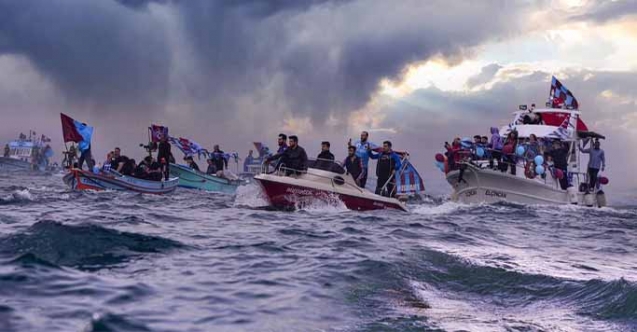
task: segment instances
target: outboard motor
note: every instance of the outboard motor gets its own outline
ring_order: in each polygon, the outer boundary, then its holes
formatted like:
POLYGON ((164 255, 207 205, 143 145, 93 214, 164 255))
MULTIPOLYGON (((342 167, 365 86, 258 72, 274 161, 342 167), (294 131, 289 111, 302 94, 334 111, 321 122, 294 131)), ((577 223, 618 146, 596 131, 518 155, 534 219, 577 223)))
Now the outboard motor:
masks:
POLYGON ((598 207, 603 207, 607 206, 607 202, 605 194, 602 190, 599 190, 596 195, 598 207))
POLYGON ((567 192, 568 198, 571 204, 576 205, 579 203, 578 200, 578 188, 577 188, 573 186, 567 188, 567 192))

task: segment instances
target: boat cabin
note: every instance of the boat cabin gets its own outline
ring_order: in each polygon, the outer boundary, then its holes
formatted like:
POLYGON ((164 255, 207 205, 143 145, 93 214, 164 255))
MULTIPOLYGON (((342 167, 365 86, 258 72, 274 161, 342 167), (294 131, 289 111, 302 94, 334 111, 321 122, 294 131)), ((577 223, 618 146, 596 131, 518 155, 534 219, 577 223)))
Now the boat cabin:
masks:
POLYGON ((9 149, 9 153, 8 157, 12 159, 20 160, 30 162, 35 150, 38 147, 30 140, 15 140, 8 143, 9 149))

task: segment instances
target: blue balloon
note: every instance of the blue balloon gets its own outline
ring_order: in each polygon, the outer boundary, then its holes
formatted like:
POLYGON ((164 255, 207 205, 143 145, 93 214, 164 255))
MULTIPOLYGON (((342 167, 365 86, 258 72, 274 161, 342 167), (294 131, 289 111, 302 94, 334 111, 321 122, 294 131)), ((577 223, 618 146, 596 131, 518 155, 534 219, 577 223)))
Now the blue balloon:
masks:
POLYGON ((544 160, 543 156, 539 155, 537 155, 534 159, 536 165, 542 165, 544 164, 544 160))
POLYGON ((478 157, 483 157, 485 155, 485 151, 482 147, 478 147, 476 150, 476 153, 478 157))
POLYGON ((539 166, 536 166, 535 170, 536 174, 540 175, 544 174, 545 170, 545 168, 541 165, 537 165, 539 166))
POLYGON ((516 152, 518 156, 523 156, 525 152, 525 148, 522 146, 518 146, 516 152))

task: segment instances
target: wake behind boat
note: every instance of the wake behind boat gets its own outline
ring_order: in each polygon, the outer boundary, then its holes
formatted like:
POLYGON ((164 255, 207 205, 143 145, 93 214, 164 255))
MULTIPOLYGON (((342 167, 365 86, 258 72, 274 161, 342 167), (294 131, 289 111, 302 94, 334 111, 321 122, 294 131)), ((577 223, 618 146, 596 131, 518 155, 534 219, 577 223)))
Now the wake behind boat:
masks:
POLYGON ((292 170, 282 166, 278 167, 274 173, 263 172, 254 178, 262 188, 272 206, 280 208, 296 208, 311 205, 317 202, 332 203, 340 200, 348 209, 360 211, 390 209, 408 212, 407 206, 395 198, 381 196, 359 187, 351 176, 346 174, 345 169, 338 163, 326 160, 310 161, 307 170, 303 171, 292 170))

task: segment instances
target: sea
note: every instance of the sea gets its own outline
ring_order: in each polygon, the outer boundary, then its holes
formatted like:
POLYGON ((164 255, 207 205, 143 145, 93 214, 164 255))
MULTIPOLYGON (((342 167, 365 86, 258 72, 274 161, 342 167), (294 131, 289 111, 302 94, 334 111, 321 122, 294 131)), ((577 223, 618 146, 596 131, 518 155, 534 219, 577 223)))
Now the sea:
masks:
POLYGON ((463 205, 450 202, 444 195, 427 197, 409 206, 410 213, 390 211, 352 212, 339 205, 318 205, 291 212, 268 210, 259 188, 253 184, 240 187, 235 196, 182 189, 167 197, 121 192, 71 192, 64 186, 61 174, 5 174, 0 174, 0 331, 300 331, 637 331, 637 206, 616 206, 597 209, 573 206, 552 207, 509 204, 463 205))

